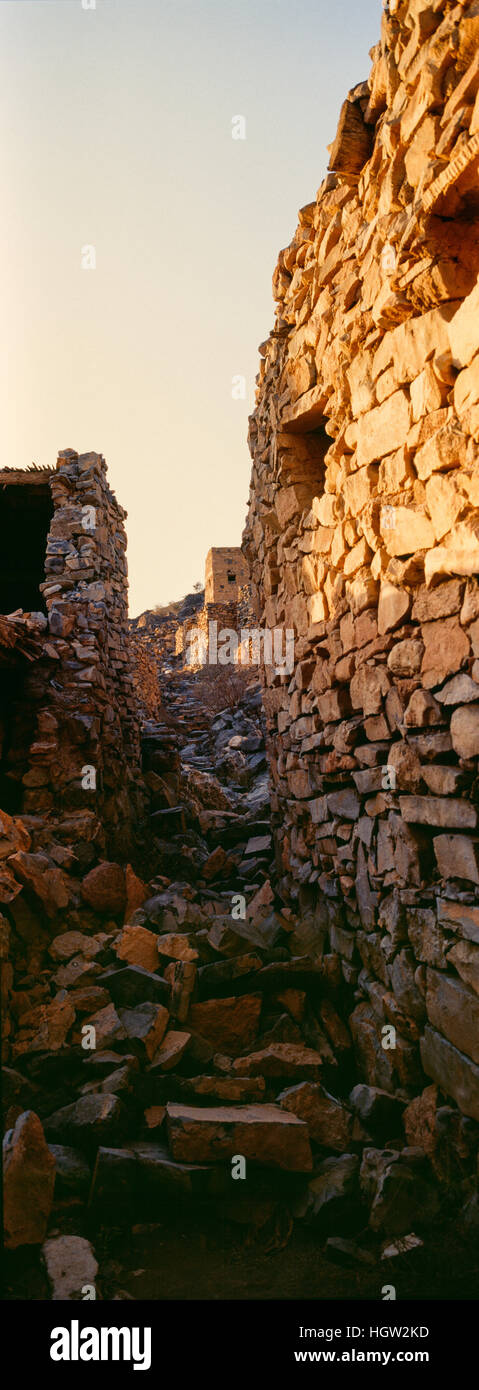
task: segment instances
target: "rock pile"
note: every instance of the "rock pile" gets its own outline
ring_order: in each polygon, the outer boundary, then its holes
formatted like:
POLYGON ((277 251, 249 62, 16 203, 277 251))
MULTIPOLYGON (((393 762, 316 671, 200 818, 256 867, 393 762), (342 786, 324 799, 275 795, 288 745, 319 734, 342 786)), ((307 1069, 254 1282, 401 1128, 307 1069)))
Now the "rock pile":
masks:
POLYGON ((70 885, 68 908, 58 896, 68 877, 29 853, 22 821, 3 819, 3 861, 19 881, 8 911, 22 903, 24 916, 14 918, 24 954, 10 993, 11 1027, 8 1035, 6 1168, 7 1242, 10 1249, 43 1241, 44 1266, 52 1298, 80 1298, 96 1277, 97 1262, 90 1245, 110 1223, 163 1222, 172 1202, 193 1204, 253 1230, 274 1219, 280 1245, 295 1219, 313 1230, 328 1259, 351 1268, 372 1267, 392 1236, 405 1237, 417 1248, 439 1210, 438 1185, 449 1183, 452 1163, 462 1202, 472 1143, 468 1127, 458 1130, 451 1110, 445 1114, 433 1085, 419 1102, 405 1086, 401 1098, 357 1080, 350 1032, 342 1021, 344 990, 339 953, 319 951, 315 920, 282 907, 275 893, 260 689, 252 684, 241 706, 212 717, 202 700, 201 680, 180 671, 163 682, 163 708, 169 721, 144 726, 144 775, 152 797, 151 823, 156 873, 148 884, 114 862, 99 863, 70 885), (26 1226, 22 1211, 35 1194, 26 1226))

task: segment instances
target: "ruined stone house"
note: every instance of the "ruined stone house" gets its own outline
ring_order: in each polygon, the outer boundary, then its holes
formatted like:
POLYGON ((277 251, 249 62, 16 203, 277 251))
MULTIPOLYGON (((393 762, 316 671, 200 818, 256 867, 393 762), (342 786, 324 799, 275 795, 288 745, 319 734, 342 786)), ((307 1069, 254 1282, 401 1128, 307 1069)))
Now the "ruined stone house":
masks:
POLYGON ((99 454, 63 450, 54 468, 0 472, 0 806, 5 812, 21 814, 36 847, 56 837, 80 847, 91 846, 125 857, 131 844, 132 828, 141 808, 139 722, 130 666, 127 624, 127 581, 125 516, 107 482, 105 461, 99 454))
POLYGON ((325 970, 342 971, 345 1013, 364 1080, 390 1091, 417 1091, 432 1082, 468 1116, 479 1120, 479 833, 478 828, 479 656, 479 3, 391 0, 382 17, 381 40, 373 50, 371 77, 350 92, 342 108, 327 175, 313 201, 302 209, 292 243, 280 253, 272 284, 277 307, 273 331, 262 345, 256 408, 249 427, 253 467, 244 547, 265 627, 295 628, 295 669, 292 678, 263 671, 278 866, 284 891, 316 924, 311 942, 323 942, 325 970))
POLYGON ((195 613, 182 624, 177 633, 176 650, 177 655, 184 654, 185 665, 200 665, 200 660, 208 661, 210 657, 210 641, 211 631, 210 624, 214 624, 216 635, 226 629, 239 635, 241 629, 251 625, 251 594, 248 565, 240 547, 213 547, 208 552, 205 564, 205 586, 203 607, 199 613, 195 613))

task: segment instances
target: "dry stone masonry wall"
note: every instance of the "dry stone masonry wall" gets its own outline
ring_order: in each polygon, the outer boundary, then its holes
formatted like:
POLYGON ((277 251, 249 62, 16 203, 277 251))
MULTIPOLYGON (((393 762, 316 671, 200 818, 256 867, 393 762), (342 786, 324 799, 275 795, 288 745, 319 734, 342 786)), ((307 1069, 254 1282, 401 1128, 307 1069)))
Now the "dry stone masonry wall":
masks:
MULTIPOLYGON (((107 483, 105 463, 101 455, 64 450, 59 455, 56 470, 42 470, 36 480, 50 495, 51 515, 41 573, 37 574, 36 610, 19 609, 3 618, 0 645, 3 693, 0 697, 0 756, 4 808, 21 814, 36 849, 56 837, 92 855, 92 845, 127 858, 133 827, 141 811, 142 795, 138 701, 133 684, 128 632, 125 514, 107 483)), ((22 507, 22 488, 33 487, 30 473, 11 475, 7 470, 0 476, 4 490, 16 493, 16 515, 28 526, 28 506, 22 507)), ((21 597, 26 589, 21 569, 14 580, 21 597)), ((28 554, 21 552, 19 565, 28 565, 28 554)))
POLYGON ((468 1117, 479 1120, 479 849, 477 765, 479 735, 479 3, 393 0, 385 10, 369 79, 349 92, 330 151, 330 171, 313 202, 302 209, 292 243, 280 254, 273 281, 277 312, 271 336, 262 346, 256 410, 251 420, 252 484, 244 545, 264 626, 295 629, 295 671, 291 678, 265 667, 264 691, 278 864, 283 890, 312 918, 311 937, 327 971, 342 965, 345 1012, 363 1079, 390 1092, 438 1098, 433 1084, 468 1117))

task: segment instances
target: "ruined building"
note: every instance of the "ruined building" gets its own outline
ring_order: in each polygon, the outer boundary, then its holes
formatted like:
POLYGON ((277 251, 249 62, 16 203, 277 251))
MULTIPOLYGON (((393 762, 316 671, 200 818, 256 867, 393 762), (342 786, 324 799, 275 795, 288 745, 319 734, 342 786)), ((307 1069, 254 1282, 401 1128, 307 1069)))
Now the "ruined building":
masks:
POLYGON ((200 661, 208 661, 210 642, 210 624, 216 624, 215 632, 228 629, 239 634, 242 627, 251 626, 251 595, 248 565, 240 547, 213 547, 208 552, 205 564, 205 582, 204 603, 200 612, 194 614, 181 624, 177 634, 176 645, 176 655, 184 654, 185 665, 199 665, 200 661))
POLYGON ((0 472, 0 807, 11 814, 21 814, 36 849, 54 838, 71 843, 91 857, 92 847, 126 857, 141 804, 139 721, 131 674, 127 626, 127 581, 125 515, 108 485, 102 455, 63 450, 55 468, 0 472))
POLYGON ((313 918, 311 943, 324 943, 326 969, 342 969, 347 1019, 363 1079, 388 1091, 425 1094, 424 1115, 435 1085, 467 1116, 479 1120, 479 837, 478 824, 479 672, 479 3, 389 0, 369 79, 351 90, 342 108, 327 175, 314 200, 302 209, 292 242, 279 256, 273 282, 277 309, 274 328, 262 347, 256 410, 251 420, 252 482, 244 544, 265 627, 295 627, 295 670, 291 679, 266 668, 264 692, 279 872, 285 893, 313 918))

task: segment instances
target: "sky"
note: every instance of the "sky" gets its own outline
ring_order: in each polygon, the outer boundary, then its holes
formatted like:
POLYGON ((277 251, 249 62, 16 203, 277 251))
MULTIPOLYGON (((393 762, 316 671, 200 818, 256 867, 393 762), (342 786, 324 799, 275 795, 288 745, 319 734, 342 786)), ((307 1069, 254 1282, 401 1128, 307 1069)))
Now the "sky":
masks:
POLYGON ((274 320, 271 279, 279 250, 292 240, 300 207, 313 200, 328 165, 327 144, 334 139, 340 108, 349 88, 369 76, 369 49, 379 40, 382 0, 95 0, 0 0, 0 79, 2 219, 0 229, 0 294, 1 466, 54 465, 59 448, 103 453, 117 498, 127 511, 131 615, 183 596, 203 577, 208 548, 240 544, 249 491, 247 418, 253 408, 259 343, 267 337, 274 320))

